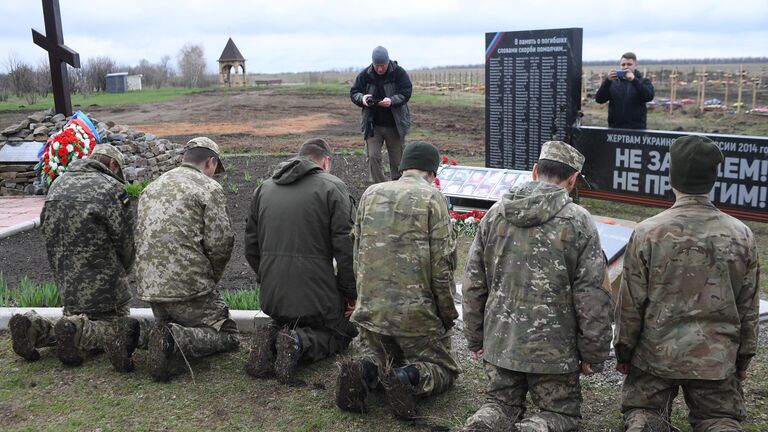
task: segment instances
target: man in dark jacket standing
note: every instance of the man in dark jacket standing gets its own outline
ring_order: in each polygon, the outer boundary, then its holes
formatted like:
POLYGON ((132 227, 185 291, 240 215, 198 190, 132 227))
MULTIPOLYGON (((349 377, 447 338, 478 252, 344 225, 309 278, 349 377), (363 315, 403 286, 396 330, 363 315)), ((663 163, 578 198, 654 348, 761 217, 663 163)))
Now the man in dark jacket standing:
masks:
POLYGON ((245 370, 250 375, 259 379, 276 373, 280 382, 290 382, 299 360, 316 361, 346 349, 356 332, 348 320, 357 297, 353 270, 351 230, 355 211, 354 204, 345 184, 330 173, 331 149, 324 139, 310 139, 301 145, 298 156, 279 165, 273 176, 255 190, 247 223, 245 237, 245 255, 260 284, 260 301, 263 311, 273 319, 270 325, 256 327, 253 347, 245 370))
POLYGON ((404 144, 404 139, 410 127, 410 114, 407 103, 412 95, 412 84, 407 72, 394 61, 390 61, 387 50, 379 45, 372 52, 372 64, 359 73, 350 91, 351 101, 362 108, 361 128, 366 142, 366 151, 372 182, 377 183, 386 181, 382 167, 381 148, 386 143, 389 161, 391 180, 400 178, 399 166, 404 144))
POLYGON ((636 55, 632 52, 623 53, 619 63, 620 70, 611 70, 596 93, 595 99, 598 104, 609 102, 608 125, 612 128, 639 129, 646 129, 647 110, 646 103, 654 99, 654 87, 650 80, 644 77, 636 70, 637 62, 636 55))

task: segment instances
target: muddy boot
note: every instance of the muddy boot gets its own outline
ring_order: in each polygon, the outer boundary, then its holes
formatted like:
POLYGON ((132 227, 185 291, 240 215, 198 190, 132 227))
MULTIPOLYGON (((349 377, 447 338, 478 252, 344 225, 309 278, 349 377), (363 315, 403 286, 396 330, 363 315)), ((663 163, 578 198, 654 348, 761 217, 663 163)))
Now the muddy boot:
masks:
POLYGON ((277 327, 270 325, 257 325, 253 337, 251 352, 248 361, 245 366, 245 370, 248 375, 255 378, 264 378, 273 375, 275 371, 274 366, 276 353, 275 345, 278 331, 277 327))
POLYGON ((335 396, 336 400, 336 404, 341 410, 363 413, 367 411, 366 399, 370 390, 378 385, 378 367, 373 363, 367 360, 356 361, 347 357, 337 364, 339 368, 339 374, 337 378, 335 396))
MULTIPOLYGON (((459 432, 494 432, 494 428, 483 423, 476 423, 464 426, 459 432)), ((515 429, 509 429, 509 431, 515 431, 515 429)))
POLYGON ((26 316, 19 314, 14 314, 9 321, 9 327, 11 334, 13 351, 18 355, 28 361, 35 361, 40 358, 40 354, 35 347, 35 338, 31 331, 32 321, 26 316))
POLYGON ((57 343, 57 356, 63 365, 70 366, 80 366, 83 361, 83 357, 78 348, 77 342, 78 332, 76 324, 66 317, 62 317, 57 322, 54 329, 57 343))
POLYGON ((148 350, 148 363, 150 375, 153 381, 158 382, 168 382, 171 376, 170 366, 171 360, 174 350, 174 341, 170 327, 167 323, 158 320, 149 333, 148 350))
POLYGON ((283 327, 277 334, 276 339, 276 350, 277 354, 275 359, 274 368, 277 379, 280 383, 287 384, 291 383, 299 362, 301 354, 301 343, 297 332, 287 327, 283 327))
POLYGON ((387 398, 394 415, 399 419, 408 420, 413 420, 417 417, 416 410, 416 387, 419 381, 419 372, 415 367, 409 366, 410 367, 396 368, 392 369, 388 375, 384 384, 387 398))
POLYGON ((138 320, 130 317, 123 317, 115 320, 112 324, 109 336, 110 339, 105 342, 103 347, 114 369, 119 372, 129 372, 133 371, 135 366, 131 357, 138 344, 140 333, 140 326, 138 320))

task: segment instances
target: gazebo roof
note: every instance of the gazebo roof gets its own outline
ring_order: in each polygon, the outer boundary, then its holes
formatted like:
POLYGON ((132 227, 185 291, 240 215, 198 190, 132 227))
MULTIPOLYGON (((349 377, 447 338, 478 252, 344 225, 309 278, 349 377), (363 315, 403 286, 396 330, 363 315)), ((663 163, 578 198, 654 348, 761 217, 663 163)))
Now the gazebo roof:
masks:
POLYGON ((230 37, 218 61, 220 62, 231 61, 245 61, 245 59, 236 46, 231 37, 230 37))

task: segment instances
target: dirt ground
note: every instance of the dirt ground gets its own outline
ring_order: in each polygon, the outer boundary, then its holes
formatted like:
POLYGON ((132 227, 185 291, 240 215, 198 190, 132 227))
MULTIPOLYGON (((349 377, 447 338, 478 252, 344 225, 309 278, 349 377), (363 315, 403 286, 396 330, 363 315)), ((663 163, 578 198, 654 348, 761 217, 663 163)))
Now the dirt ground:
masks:
MULTIPOLYGON (((243 237, 246 214, 251 193, 258 179, 268 178, 277 163, 295 152, 299 144, 308 138, 321 137, 328 139, 335 150, 350 150, 351 156, 338 155, 333 162, 334 173, 346 182, 354 197, 359 197, 368 185, 362 139, 359 129, 360 109, 351 103, 346 93, 298 86, 240 91, 215 91, 191 94, 171 101, 139 105, 82 107, 86 112, 103 121, 111 121, 182 143, 193 137, 203 135, 211 137, 230 155, 226 160, 230 170, 219 178, 228 198, 236 236, 235 248, 222 282, 222 289, 251 288, 252 273, 243 256, 243 237), (264 153, 285 153, 284 157, 264 156, 264 153)), ((470 156, 476 158, 484 155, 485 113, 483 107, 448 103, 410 103, 413 123, 409 139, 424 139, 435 143, 441 151, 454 155, 461 161, 470 156)), ((0 268, 9 284, 13 286, 25 275, 38 282, 53 280, 46 258, 43 242, 37 229, 0 241, 0 268)), ((648 128, 732 133, 768 123, 765 118, 746 116, 736 119, 688 114, 672 117, 650 112, 648 128)), ((585 104, 584 124, 604 125, 607 114, 604 106, 585 104)), ((25 112, 0 112, 0 126, 9 125, 26 117, 25 112)))
MULTIPOLYGON (((268 178, 274 170, 278 163, 289 157, 283 157, 258 155, 254 156, 226 156, 224 160, 228 171, 217 177, 225 192, 235 235, 235 244, 231 259, 219 285, 222 290, 249 289, 254 286, 254 276, 244 256, 244 232, 251 196, 259 181, 268 178)), ((53 280, 53 275, 47 262, 44 240, 39 229, 35 229, 0 240, 0 268, 9 286, 16 286, 24 276, 38 283, 53 280)), ((333 173, 345 180, 352 195, 357 200, 369 184, 367 179, 365 157, 361 155, 338 155, 331 160, 333 173)), ((134 304, 138 306, 143 304, 137 300, 134 304)), ((132 286, 135 295, 135 287, 132 282, 132 286)))
MULTIPOLYGON (((184 142, 193 137, 203 135, 213 138, 227 152, 261 151, 265 152, 286 151, 293 152, 301 142, 309 138, 320 137, 328 139, 335 148, 362 149, 363 140, 360 131, 360 108, 354 105, 347 95, 316 90, 289 87, 278 89, 196 93, 166 102, 129 106, 81 107, 90 115, 103 121, 108 120, 178 142, 184 142)), ((484 108, 439 104, 410 104, 412 115, 412 135, 427 137, 442 149, 451 150, 470 148, 474 151, 481 151, 484 145, 484 108)), ((22 119, 28 114, 19 112, 0 112, 0 125, 9 125, 22 119)))

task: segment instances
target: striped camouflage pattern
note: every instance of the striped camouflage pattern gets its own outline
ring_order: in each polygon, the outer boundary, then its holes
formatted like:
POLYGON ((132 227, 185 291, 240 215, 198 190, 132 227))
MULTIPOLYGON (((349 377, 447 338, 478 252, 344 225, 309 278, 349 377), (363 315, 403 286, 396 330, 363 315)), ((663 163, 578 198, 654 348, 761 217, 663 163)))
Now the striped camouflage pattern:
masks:
POLYGON ((739 370, 745 370, 756 351, 758 329, 759 295, 758 283, 759 263, 754 236, 749 228, 738 220, 719 211, 706 196, 686 196, 678 199, 673 207, 637 225, 627 247, 616 315, 615 347, 618 362, 630 363, 643 371, 664 378, 722 380, 739 370))
POLYGON ((580 360, 595 364, 607 359, 610 346, 610 296, 603 286, 605 264, 596 228, 588 212, 572 202, 566 189, 544 182, 532 181, 513 189, 491 208, 481 222, 467 259, 463 289, 463 314, 468 348, 473 351, 484 349, 483 358, 494 365, 519 372, 550 374, 563 374, 579 370, 580 360))
POLYGON ((223 190, 219 183, 203 174, 197 167, 186 163, 160 176, 145 189, 140 197, 136 233, 137 264, 136 269, 137 285, 139 298, 145 301, 158 302, 184 300, 208 294, 214 290, 230 258, 234 242, 234 236, 223 190))
POLYGON ((65 174, 54 181, 49 190, 40 218, 49 261, 66 314, 91 313, 115 311, 131 299, 126 276, 134 260, 134 218, 122 180, 118 178, 102 163, 92 159, 82 159, 73 162, 65 174))
POLYGON ((455 265, 455 244, 446 198, 421 177, 411 172, 406 172, 399 180, 372 185, 363 194, 357 214, 354 229, 354 262, 358 293, 357 306, 350 320, 373 332, 393 336, 420 336, 437 334, 454 325, 454 319, 458 317, 452 294, 454 289, 453 272, 455 265))

